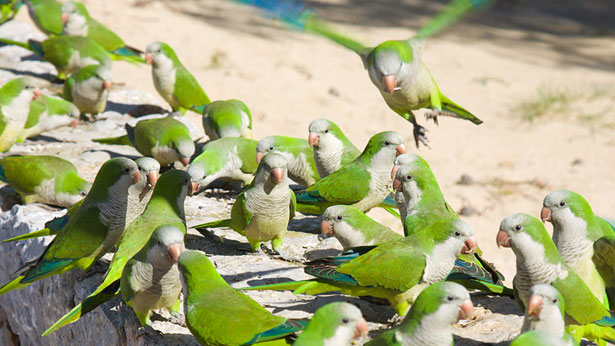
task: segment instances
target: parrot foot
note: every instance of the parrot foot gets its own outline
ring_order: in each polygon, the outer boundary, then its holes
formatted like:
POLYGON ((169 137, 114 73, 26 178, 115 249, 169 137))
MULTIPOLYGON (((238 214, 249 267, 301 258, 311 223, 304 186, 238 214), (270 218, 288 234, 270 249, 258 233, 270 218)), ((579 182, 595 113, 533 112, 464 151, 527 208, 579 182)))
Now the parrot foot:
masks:
POLYGON ((164 337, 164 333, 155 329, 149 325, 145 325, 147 326, 138 329, 136 335, 137 333, 137 338, 140 337, 150 336, 151 337, 160 338, 164 337))
POLYGON ((425 146, 429 148, 430 148, 428 143, 429 143, 426 135, 427 129, 426 129, 422 126, 418 124, 414 124, 413 134, 415 140, 415 144, 418 149, 419 146, 419 142, 423 144, 425 146))
POLYGON ((171 312, 171 317, 168 318, 168 321, 175 324, 179 325, 183 327, 187 327, 185 320, 184 315, 178 312, 171 312))

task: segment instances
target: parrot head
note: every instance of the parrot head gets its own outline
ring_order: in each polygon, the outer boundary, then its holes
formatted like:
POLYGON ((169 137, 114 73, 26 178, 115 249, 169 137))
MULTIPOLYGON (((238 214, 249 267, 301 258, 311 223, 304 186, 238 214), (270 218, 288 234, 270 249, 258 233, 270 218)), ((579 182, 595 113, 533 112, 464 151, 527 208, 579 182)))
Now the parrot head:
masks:
POLYGON ((428 163, 420 156, 415 154, 405 153, 407 154, 402 154, 397 156, 394 162, 394 166, 392 172, 392 179, 395 179, 397 170, 402 166, 404 166, 414 162, 419 162, 425 165, 429 168, 430 167, 428 163))
POLYGON ((367 67, 370 78, 380 91, 392 94, 396 91, 401 89, 400 84, 410 80, 415 68, 414 47, 407 41, 385 41, 373 49, 367 57, 367 67))
POLYGON ((141 176, 147 178, 143 180, 144 184, 146 183, 150 188, 155 186, 159 176, 160 164, 158 161, 150 157, 141 157, 135 161, 139 169, 141 176))
POLYGON ((161 42, 152 42, 147 46, 146 50, 145 59, 147 63, 151 64, 155 67, 160 66, 173 65, 179 62, 178 58, 173 50, 168 44, 161 42))
POLYGON ((179 161, 185 166, 189 166, 190 160, 196 149, 193 141, 189 138, 181 138, 174 142, 174 147, 175 147, 180 156, 179 161))
POLYGON ((361 211, 353 207, 344 205, 335 205, 327 208, 324 212, 322 218, 321 227, 321 231, 323 236, 331 235, 335 235, 336 228, 345 227, 352 227, 348 222, 364 215, 361 211))
POLYGON ((593 216, 593 213, 590 205, 582 196, 574 192, 566 190, 558 190, 550 193, 546 196, 543 202, 543 207, 541 211, 541 218, 544 223, 546 221, 551 222, 555 225, 562 225, 573 222, 579 218, 588 219, 593 216))
POLYGON ((259 166, 255 175, 255 183, 263 182, 266 183, 272 183, 276 186, 286 180, 287 174, 287 165, 288 163, 286 159, 283 155, 276 153, 269 153, 264 156, 260 161, 259 166))
POLYGON ((61 16, 61 20, 63 24, 63 33, 66 35, 87 35, 87 30, 86 26, 87 24, 87 19, 89 15, 85 6, 81 3, 70 1, 62 4, 61 10, 62 14, 61 16))
POLYGON ((563 322, 565 311, 565 306, 564 299, 560 292, 553 286, 546 284, 539 284, 532 287, 530 291, 530 297, 526 313, 525 318, 534 321, 553 321, 554 316, 555 317, 561 316, 563 322))
POLYGON ((124 157, 117 157, 106 161, 101 167, 97 174, 90 190, 86 198, 87 198, 91 195, 97 198, 108 195, 102 191, 119 191, 122 193, 128 193, 128 189, 131 185, 139 183, 142 178, 136 163, 132 160, 124 157))
POLYGON ((401 192, 416 203, 421 197, 424 191, 428 189, 429 184, 437 183, 430 168, 419 161, 415 161, 415 162, 407 164, 396 169, 394 165, 393 171, 395 174, 395 178, 393 182, 393 187, 396 191, 401 192))
POLYGON ((101 90, 110 90, 112 85, 112 74, 111 70, 108 66, 95 64, 87 66, 78 71, 76 83, 81 83, 87 81, 90 83, 95 80, 96 84, 95 86, 96 90, 94 91, 97 95, 101 90))
POLYGON ((177 263, 180 256, 185 249, 184 244, 184 235, 182 231, 176 227, 169 225, 157 227, 153 232, 147 245, 147 261, 150 263, 165 263, 170 264, 177 263))
POLYGON ((402 323, 403 325, 407 321, 417 320, 427 315, 432 315, 434 319, 440 321, 445 324, 451 325, 462 319, 467 319, 471 318, 473 311, 473 305, 468 292, 463 286, 453 282, 442 281, 442 282, 435 283, 426 288, 421 292, 412 306, 406 318, 402 323))
POLYGON ((282 151, 282 148, 288 147, 289 143, 284 142, 288 142, 286 138, 282 136, 268 136, 263 138, 257 143, 256 150, 256 159, 257 163, 260 163, 264 156, 270 153, 275 153, 283 155, 289 162, 292 158, 292 154, 288 152, 282 151))
POLYGON ((528 214, 520 213, 516 213, 504 218, 501 222, 499 231, 496 238, 497 246, 511 247, 517 257, 526 258, 531 258, 535 256, 546 256, 549 262, 556 263, 561 261, 558 251, 544 226, 540 220, 528 214))
POLYGON ((361 157, 367 157, 373 163, 390 165, 391 170, 396 156, 406 153, 406 148, 404 144, 404 138, 399 133, 391 131, 386 131, 377 134, 371 137, 361 155, 361 157))
POLYGON ((326 305, 318 309, 315 313, 310 323, 306 326, 306 330, 314 328, 313 330, 319 329, 321 331, 335 331, 332 334, 336 335, 336 340, 346 340, 350 341, 364 335, 367 335, 368 329, 367 323, 363 317, 360 309, 355 305, 345 302, 335 302, 326 305))
POLYGON ((309 144, 313 147, 330 147, 336 144, 339 146, 343 145, 338 138, 338 136, 341 131, 338 126, 334 123, 328 120, 323 118, 319 118, 311 122, 309 126, 309 135, 308 140, 309 144))

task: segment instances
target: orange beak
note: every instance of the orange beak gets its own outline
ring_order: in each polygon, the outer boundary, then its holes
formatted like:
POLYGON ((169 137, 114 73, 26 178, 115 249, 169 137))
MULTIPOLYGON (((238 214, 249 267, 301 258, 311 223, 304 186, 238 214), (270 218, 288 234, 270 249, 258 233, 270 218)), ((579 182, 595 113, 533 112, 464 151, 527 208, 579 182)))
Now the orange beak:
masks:
POLYGON ((274 184, 278 184, 282 182, 284 178, 284 168, 276 168, 272 169, 272 180, 274 184))
POLYGON ((319 145, 319 135, 315 133, 310 132, 308 139, 309 145, 315 147, 319 145))
POLYGON ((155 186, 159 176, 158 173, 158 172, 153 171, 155 172, 150 172, 146 174, 147 180, 148 186, 149 184, 152 188, 153 187, 155 186))
POLYGON ((400 166, 398 165, 394 165, 392 170, 391 175, 392 180, 395 180, 397 171, 399 170, 400 166))
POLYGON ((552 211, 551 209, 547 207, 543 207, 541 211, 541 219, 543 223, 546 221, 550 222, 552 221, 551 217, 552 211))
POLYGON ((323 219, 321 223, 321 232, 323 236, 331 235, 332 237, 334 234, 334 228, 332 224, 328 221, 324 219, 323 219))
POLYGON ((464 254, 470 254, 475 252, 477 248, 477 241, 475 237, 476 236, 471 236, 464 242, 464 246, 462 248, 461 252, 464 254))
POLYGON ((135 184, 141 181, 141 175, 140 171, 137 170, 135 173, 133 173, 131 180, 131 184, 135 184))
POLYGON ((403 190, 402 182, 400 180, 396 179, 394 179, 393 182, 393 189, 398 192, 402 192, 403 190))
POLYGON ((496 240, 498 247, 502 246, 503 247, 511 247, 511 243, 509 235, 504 231, 500 229, 497 235, 496 240))
POLYGON ((396 151, 396 156, 398 156, 406 153, 407 152, 406 148, 404 144, 401 144, 397 146, 396 151))
POLYGON ((103 82, 103 86, 105 90, 110 90, 112 86, 112 81, 108 80, 104 80, 103 82))
POLYGON ((148 53, 149 54, 145 54, 145 59, 147 63, 153 65, 154 59, 153 60, 153 55, 148 53))
POLYGON ((68 14, 66 13, 62 13, 61 17, 61 21, 64 25, 68 20, 68 14))
POLYGON ((77 119, 73 120, 69 125, 70 127, 74 128, 78 126, 79 120, 77 119))
POLYGON ((178 259, 182 252, 182 244, 175 244, 168 247, 167 252, 168 257, 170 258, 173 263, 176 263, 178 259))
POLYGON ((260 162, 264 156, 264 154, 259 152, 257 152, 256 155, 256 160, 259 165, 260 163, 260 162))
POLYGON ((540 296, 536 295, 532 295, 530 298, 527 309, 527 314, 536 318, 539 318, 543 305, 543 298, 540 296))
POLYGON ((358 338, 363 335, 367 335, 368 331, 368 326, 366 320, 363 318, 361 318, 355 327, 354 339, 358 338))
POLYGON ((183 157, 179 160, 184 166, 188 166, 190 162, 190 158, 183 157))
POLYGON ((396 77, 393 75, 382 76, 383 82, 385 85, 385 91, 389 93, 389 94, 393 94, 394 91, 397 85, 396 77))
POLYGON ((473 311, 473 305, 472 301, 468 299, 463 302, 459 307, 458 318, 458 320, 462 320, 462 319, 466 320, 470 318, 471 318, 473 311))
POLYGON ((191 195, 199 191, 200 187, 200 185, 196 182, 191 182, 191 192, 190 196, 191 195))
POLYGON ((41 91, 39 91, 41 90, 37 88, 33 90, 33 93, 32 100, 38 100, 42 95, 41 91))

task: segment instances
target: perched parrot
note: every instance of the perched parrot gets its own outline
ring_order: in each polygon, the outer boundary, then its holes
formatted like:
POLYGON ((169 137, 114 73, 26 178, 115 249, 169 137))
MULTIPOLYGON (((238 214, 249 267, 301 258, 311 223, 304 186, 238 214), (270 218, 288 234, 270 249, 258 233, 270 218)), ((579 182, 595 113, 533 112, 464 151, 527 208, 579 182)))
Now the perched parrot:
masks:
POLYGON ((332 235, 339 241, 344 250, 355 247, 369 245, 376 245, 392 241, 401 239, 403 236, 374 220, 359 210, 351 206, 343 205, 336 205, 327 208, 322 216, 321 229, 323 236, 332 235))
POLYGON ((37 280, 56 274, 61 274, 74 268, 79 268, 86 271, 101 257, 109 251, 113 249, 124 233, 128 189, 130 185, 139 182, 141 177, 134 161, 126 158, 114 158, 105 162, 99 171, 91 188, 78 212, 70 220, 64 228, 47 247, 39 257, 27 263, 15 273, 18 277, 0 287, 0 295, 12 290, 22 288, 37 280))
POLYGON ((363 317, 360 309, 354 305, 346 302, 334 302, 326 305, 318 309, 314 314, 312 318, 295 342, 292 346, 350 346, 353 338, 354 339, 367 334, 368 330, 367 323, 363 317))
POLYGON ((306 187, 310 186, 320 179, 315 164, 313 157, 313 150, 306 140, 293 137, 275 135, 262 138, 257 144, 256 151, 257 163, 262 157, 268 153, 276 152, 284 156, 288 162, 288 177, 298 184, 306 187))
POLYGON ((151 311, 162 308, 166 308, 171 312, 180 313, 180 296, 182 289, 177 261, 184 249, 184 233, 176 227, 167 225, 158 227, 153 233, 146 245, 133 257, 127 262, 123 269, 120 281, 120 288, 123 300, 133 309, 143 327, 151 323, 150 319, 151 311))
POLYGON ((580 195, 574 192, 566 190, 560 190, 549 193, 544 199, 541 214, 541 220, 553 223, 553 240, 562 258, 581 278, 590 289, 596 298, 604 303, 608 303, 611 309, 615 309, 615 231, 607 221, 599 217, 595 216, 589 203, 580 195), (608 289, 609 296, 604 289, 608 289))
POLYGON ((62 3, 55 0, 22 0, 27 6, 30 17, 39 30, 48 35, 53 36, 61 35, 63 27, 63 24, 61 19, 62 15, 62 3))
POLYGON ((261 251, 261 242, 271 240, 272 248, 284 257, 280 249, 289 221, 294 217, 296 200, 293 191, 289 188, 286 170, 287 162, 283 155, 271 152, 263 157, 256 171, 253 182, 238 196, 231 210, 231 218, 207 223, 192 227, 198 229, 221 227, 229 227, 247 238, 253 251, 261 251))
POLYGON ((424 40, 452 24, 470 10, 486 7, 493 0, 454 0, 439 14, 422 28, 415 36, 405 40, 391 40, 382 42, 375 47, 367 47, 351 38, 344 36, 319 17, 301 1, 287 0, 283 1, 265 0, 236 0, 265 9, 271 17, 277 17, 300 29, 323 36, 358 54, 372 82, 380 92, 389 108, 413 124, 415 142, 418 148, 419 142, 427 146, 426 130, 418 124, 412 111, 424 108, 431 109, 425 116, 437 123, 437 116, 448 116, 468 120, 477 125, 483 123, 477 117, 441 93, 435 79, 420 58, 424 40))
POLYGON ((84 36, 96 42, 111 54, 112 58, 119 60, 123 60, 134 63, 145 63, 144 59, 141 55, 143 52, 132 47, 127 46, 121 38, 108 28, 90 16, 84 4, 73 1, 69 1, 61 5, 61 20, 63 24, 63 28, 62 35, 71 36, 84 36))
POLYGON ((68 77, 64 83, 63 92, 64 98, 74 103, 83 114, 99 114, 105 110, 107 101, 112 84, 112 76, 111 71, 106 65, 90 65, 80 69, 68 77))
POLYGON ((44 95, 41 95, 40 99, 31 101, 27 119, 22 132, 18 141, 22 141, 28 138, 34 137, 44 132, 60 127, 69 125, 76 126, 79 120, 80 112, 78 108, 70 102, 63 99, 44 95))
POLYGON ((195 151, 195 145, 190 135, 189 129, 180 121, 173 118, 172 114, 166 117, 141 120, 133 127, 126 123, 126 130, 127 134, 119 137, 96 139, 92 141, 105 144, 118 144, 133 145, 143 156, 150 156, 154 158, 163 166, 172 165, 175 161, 179 161, 186 167, 189 163, 191 158, 195 151))
POLYGON ((454 324, 459 320, 471 318, 473 311, 473 305, 468 292, 463 286, 452 282, 439 282, 431 285, 423 290, 417 298, 404 319, 399 325, 381 334, 366 344, 366 346, 392 346, 396 345, 411 346, 421 346, 425 345, 436 346, 448 346, 453 345, 453 339, 452 332, 454 324))
POLYGON ((0 152, 7 152, 20 137, 28 118, 30 102, 40 97, 40 92, 34 85, 30 79, 22 78, 17 78, 11 80, 0 88, 0 152))
POLYGON ((319 175, 323 178, 333 173, 356 159, 361 153, 359 149, 355 147, 336 124, 324 118, 320 118, 311 122, 309 126, 309 133, 308 142, 313 148, 314 161, 319 175))
MULTIPOLYGON (((408 165, 413 162, 418 162, 422 163, 428 167, 426 168, 430 168, 429 164, 421 157, 415 154, 406 153, 398 156, 395 160, 392 172, 392 179, 395 180, 397 170, 402 166, 408 165)), ((394 197, 398 211, 399 211, 401 220, 403 225, 408 215, 407 214, 409 210, 405 203, 408 198, 404 196, 402 189, 396 191, 394 197)))
POLYGON ((55 156, 33 155, 15 155, 5 157, 0 159, 0 180, 10 184, 20 195, 24 203, 30 203, 39 202, 64 207, 68 207, 84 198, 92 185, 79 176, 76 168, 71 162, 55 156))
POLYGON ((152 75, 155 88, 163 99, 168 102, 174 111, 179 111, 183 114, 189 109, 202 114, 206 106, 211 102, 193 75, 181 63, 173 50, 168 44, 160 42, 154 42, 147 45, 145 58, 148 63, 152 65, 152 75))
MULTIPOLYGON (((244 288, 250 290, 294 290, 296 294, 303 293, 311 295, 335 291, 354 296, 370 296, 387 299, 394 307, 400 316, 404 316, 408 307, 423 289, 431 284, 442 280, 451 274, 457 273, 456 260, 460 253, 469 253, 475 250, 477 245, 473 230, 469 224, 459 220, 448 220, 432 226, 429 232, 423 232, 380 245, 363 254, 349 251, 339 256, 320 260, 305 268, 305 272, 317 278, 311 280, 289 282, 244 288)), ((461 274, 466 274, 465 268, 461 268, 461 274)))
POLYGON ((519 213, 510 215, 502 220, 496 239, 498 246, 511 247, 516 256, 516 274, 513 280, 513 285, 519 305, 523 308, 527 306, 530 298, 530 290, 534 285, 543 284, 550 284, 560 291, 565 300, 566 323, 567 331, 578 341, 583 338, 603 344, 605 340, 615 340, 615 316, 596 298, 578 275, 563 260, 541 221, 531 215, 519 213))
POLYGON ((112 259, 104 280, 93 293, 69 312, 62 317, 42 334, 47 335, 67 324, 77 321, 80 317, 119 293, 119 282, 123 269, 127 262, 143 248, 147 243, 155 229, 161 226, 169 225, 178 228, 184 233, 186 232, 184 207, 185 196, 191 191, 190 177, 186 172, 179 170, 170 170, 160 175, 151 198, 144 212, 133 221, 127 228, 112 259))
MULTIPOLYGON (((246 186, 252 181, 253 175, 258 166, 256 159, 256 149, 257 141, 251 139, 239 137, 227 137, 207 142, 204 146, 202 151, 190 164, 188 171, 194 184, 198 184, 201 188, 205 188, 217 179, 223 179, 241 181, 246 186)), ((199 190, 195 188, 195 192, 199 190)))
POLYGON ((210 103, 205 109, 203 113, 202 120, 203 127, 210 140, 213 140, 224 137, 239 137, 252 138, 252 120, 250 110, 242 101, 234 99, 228 100, 220 100, 210 103))
POLYGON ((571 343, 552 333, 538 330, 523 333, 510 342, 510 346, 534 346, 538 345, 543 346, 567 346, 578 345, 578 343, 573 342, 571 343))
POLYGON ((186 324, 191 333, 201 345, 209 346, 265 344, 270 345, 289 345, 283 339, 278 343, 265 343, 272 340, 281 339, 305 327, 305 321, 287 320, 280 316, 273 315, 250 297, 231 287, 220 275, 205 254, 192 250, 187 250, 182 253, 178 261, 183 285, 184 305, 186 324))
POLYGON ((391 170, 396 156, 406 152, 403 137, 396 132, 389 131, 376 134, 369 141, 362 154, 353 161, 332 174, 320 180, 303 191, 297 192, 297 210, 303 213, 322 214, 329 206, 341 204, 350 205, 364 212, 382 203, 392 190, 391 170))
POLYGON ((8 21, 13 19, 17 14, 20 8, 23 4, 21 0, 0 0, 0 25, 8 21))

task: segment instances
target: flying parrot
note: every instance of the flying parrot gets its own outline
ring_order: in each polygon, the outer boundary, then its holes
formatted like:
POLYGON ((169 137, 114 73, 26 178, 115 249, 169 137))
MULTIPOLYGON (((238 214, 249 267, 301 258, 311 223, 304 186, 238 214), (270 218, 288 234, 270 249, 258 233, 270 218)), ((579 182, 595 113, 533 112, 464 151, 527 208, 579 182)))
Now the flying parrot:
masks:
POLYGON ((276 135, 262 138, 258 143, 256 149, 256 153, 257 163, 262 157, 268 153, 276 152, 284 156, 288 162, 288 177, 298 184, 306 187, 310 186, 320 179, 315 164, 313 157, 313 151, 311 147, 305 139, 276 135))
POLYGON ((309 133, 308 142, 313 148, 314 161, 319 175, 323 178, 333 173, 356 159, 361 153, 359 149, 354 146, 341 130, 338 125, 329 120, 323 118, 319 118, 311 122, 309 126, 309 133))

